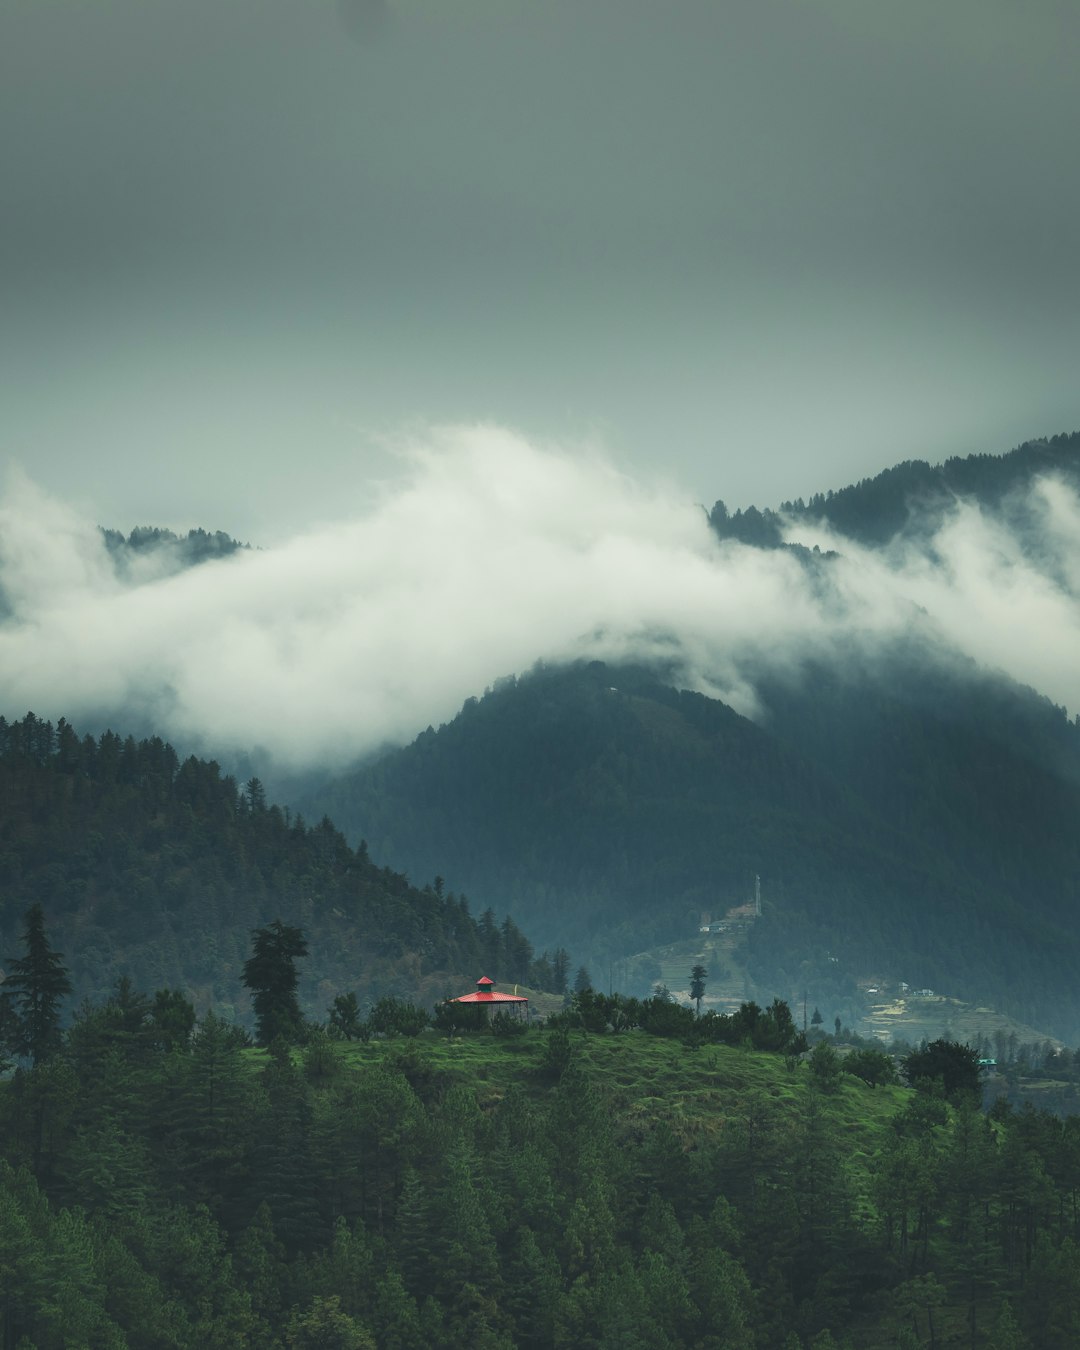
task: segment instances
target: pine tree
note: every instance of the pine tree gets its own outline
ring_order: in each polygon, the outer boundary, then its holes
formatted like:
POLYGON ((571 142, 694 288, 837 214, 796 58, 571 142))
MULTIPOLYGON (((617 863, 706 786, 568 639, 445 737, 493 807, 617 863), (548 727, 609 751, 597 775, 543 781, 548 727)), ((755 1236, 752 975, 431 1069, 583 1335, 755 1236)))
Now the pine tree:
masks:
POLYGON ((13 1048, 17 1054, 29 1056, 35 1065, 53 1053, 60 1043, 59 1012, 62 999, 72 988, 61 954, 52 949, 45 933, 42 907, 37 903, 27 912, 23 941, 26 951, 25 958, 10 959, 10 972, 6 981, 6 990, 17 1018, 13 1048))
POLYGON ((340 1309, 340 1299, 336 1296, 324 1297, 316 1296, 310 1309, 305 1312, 294 1311, 286 1330, 287 1343, 298 1350, 310 1347, 320 1350, 376 1350, 376 1343, 368 1330, 340 1309))
POLYGON ((695 1002, 697 1015, 700 1016, 701 1010, 701 1001, 705 993, 707 972, 704 966, 696 963, 691 970, 690 985, 690 998, 695 1002))
POLYGON ((272 1044, 269 1060, 262 1074, 266 1105, 256 1122, 252 1159, 253 1177, 249 1192, 267 1204, 277 1236, 290 1257, 316 1244, 322 1228, 317 1199, 326 1186, 313 1157, 311 1094, 284 1044, 278 1039, 272 1044))
POLYGON ((296 1042, 302 1030, 302 1019, 296 994, 297 978, 294 960, 307 955, 308 947, 301 929, 285 925, 278 919, 267 927, 253 930, 253 955, 245 963, 242 983, 251 991, 258 1027, 258 1043, 265 1046, 279 1036, 289 1042, 296 1042))

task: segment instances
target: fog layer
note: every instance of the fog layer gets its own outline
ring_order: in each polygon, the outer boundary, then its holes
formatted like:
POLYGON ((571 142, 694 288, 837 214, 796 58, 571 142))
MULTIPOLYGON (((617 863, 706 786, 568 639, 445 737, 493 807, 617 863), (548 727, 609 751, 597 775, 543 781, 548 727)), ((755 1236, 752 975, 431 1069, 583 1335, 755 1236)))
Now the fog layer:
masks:
POLYGON ((766 552, 715 539, 700 505, 622 475, 600 456, 531 443, 512 431, 489 425, 432 430, 397 448, 408 471, 366 502, 342 503, 341 518, 264 551, 252 550, 172 576, 118 579, 95 521, 40 489, 22 473, 9 476, 0 506, 0 713, 66 716, 82 729, 107 719, 121 731, 134 724, 219 754, 259 747, 285 768, 334 767, 453 716, 465 698, 541 659, 668 657, 685 685, 721 696, 749 716, 760 712, 744 670, 763 660, 796 668, 804 656, 865 650, 909 632, 1005 672, 1073 708, 1080 704, 1080 504, 1060 482, 1040 483, 1033 504, 1045 527, 1036 563, 1002 524, 961 503, 929 545, 886 556, 802 531, 802 542, 841 549, 842 557, 805 566, 791 551, 766 552))

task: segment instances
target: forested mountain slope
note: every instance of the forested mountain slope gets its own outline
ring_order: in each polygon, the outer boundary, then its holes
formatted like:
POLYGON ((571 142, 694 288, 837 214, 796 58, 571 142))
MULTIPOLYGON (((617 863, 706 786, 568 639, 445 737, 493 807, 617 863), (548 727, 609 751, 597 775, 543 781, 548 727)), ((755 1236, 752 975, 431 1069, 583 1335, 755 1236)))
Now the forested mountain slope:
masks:
POLYGON ((854 485, 815 494, 808 500, 783 501, 778 510, 752 507, 730 514, 723 500, 715 503, 709 521, 720 536, 763 547, 776 547, 784 536, 783 517, 792 523, 797 533, 799 524, 825 525, 835 533, 867 547, 881 547, 905 535, 927 538, 937 529, 958 498, 973 502, 992 514, 1004 515, 1015 532, 1037 547, 1036 528, 1025 497, 1037 479, 1052 474, 1080 488, 1080 431, 1027 442, 1005 455, 979 454, 953 457, 936 466, 921 460, 906 461, 854 485))
POLYGON ((566 941, 587 959, 602 963, 691 932, 705 912, 715 917, 749 897, 754 874, 760 874, 766 906, 751 940, 757 970, 780 994, 801 994, 817 965, 836 954, 850 970, 883 970, 901 979, 1007 1005, 1068 1038, 1080 1027, 1080 1004, 1069 974, 1080 953, 1075 921, 1080 873, 1080 730, 1031 692, 946 668, 905 670, 898 659, 882 673, 809 671, 798 681, 763 684, 769 714, 756 725, 715 700, 673 689, 646 672, 599 665, 539 670, 470 701, 451 723, 328 788, 317 803, 394 864, 424 874, 437 857, 450 878, 486 904, 497 898, 541 941, 566 941))
POLYGON ((177 987, 194 993, 197 1002, 229 1017, 247 1007, 240 981, 253 929, 277 918, 305 929, 311 952, 300 968, 300 994, 305 1013, 321 1019, 337 993, 354 990, 363 998, 394 994, 423 1003, 472 987, 484 964, 501 963, 506 980, 544 979, 527 939, 512 923, 496 924, 493 914, 472 918, 466 901, 437 887, 414 888, 403 875, 375 864, 364 849, 353 851, 328 819, 313 827, 267 803, 257 779, 242 790, 212 762, 179 758, 160 738, 138 742, 111 734, 81 740, 63 720, 57 727, 30 715, 12 725, 0 718, 0 967, 15 950, 23 915, 34 902, 43 905, 55 944, 64 953, 78 997, 104 998, 120 974, 144 988, 177 987))

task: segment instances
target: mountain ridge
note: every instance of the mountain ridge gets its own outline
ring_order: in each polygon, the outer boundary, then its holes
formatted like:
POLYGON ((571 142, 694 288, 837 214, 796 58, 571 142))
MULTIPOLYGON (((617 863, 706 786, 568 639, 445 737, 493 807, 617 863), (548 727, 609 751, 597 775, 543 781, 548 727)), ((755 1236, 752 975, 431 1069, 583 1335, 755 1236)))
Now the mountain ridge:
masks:
MULTIPOLYGON (((851 785, 812 739, 791 734, 814 700, 796 691, 769 732, 705 695, 674 690, 646 671, 592 665, 542 669, 469 702, 455 720, 316 796, 351 835, 360 832, 397 866, 427 866, 427 849, 437 850, 450 876, 486 904, 497 898, 544 942, 555 924, 564 942, 599 964, 686 934, 703 911, 717 912, 746 898, 753 874, 760 873, 768 902, 751 944, 762 980, 786 996, 834 951, 852 968, 890 968, 901 977, 982 997, 1016 968, 1007 996, 1017 1005, 1037 1004, 1044 1025, 1060 997, 1070 1009, 1054 1023, 1071 1031, 1080 1009, 1052 968, 1066 950, 1080 952, 1071 922, 1076 902, 1077 844, 1063 826, 1080 816, 1080 788, 989 736, 974 737, 955 725, 936 730, 924 711, 894 699, 881 711, 882 689, 838 685, 829 696, 850 714, 859 700, 867 705, 864 781, 851 785), (1004 784, 982 783, 967 803, 951 802, 975 746, 1004 784), (925 823, 950 807, 970 837, 964 851, 954 847, 959 825, 925 823), (1033 876, 1042 894, 1024 892, 1028 853, 1044 855, 1033 876), (926 764, 935 765, 943 786, 924 800, 926 764), (892 782, 891 772, 906 756, 913 764, 910 781, 892 782), (974 970, 973 942, 986 969, 974 970)), ((1080 731, 1066 723, 1061 731, 1074 764, 1080 760, 1080 731)), ((1026 713, 1033 697, 1012 693, 1026 713)))

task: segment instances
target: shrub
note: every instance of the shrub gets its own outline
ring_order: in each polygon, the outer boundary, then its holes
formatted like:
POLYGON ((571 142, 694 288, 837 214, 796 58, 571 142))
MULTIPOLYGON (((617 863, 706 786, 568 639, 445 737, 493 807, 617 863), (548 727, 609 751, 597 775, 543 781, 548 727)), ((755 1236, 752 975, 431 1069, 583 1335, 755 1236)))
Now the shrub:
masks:
POLYGON ((872 1087, 882 1084, 894 1084, 898 1082, 898 1077, 892 1058, 883 1051, 869 1048, 855 1051, 846 1057, 843 1062, 843 1069, 872 1087))
POLYGON ((396 1035, 417 1036, 430 1022, 430 1018, 424 1010, 409 1002, 391 997, 385 997, 378 1000, 367 1019, 372 1032, 380 1032, 390 1036, 396 1035))
POLYGON ((498 1012, 491 1020, 491 1031, 494 1036, 501 1037, 512 1037, 525 1035, 529 1029, 524 1019, 504 1012, 498 1012))
POLYGON ((823 1041, 816 1045, 810 1056, 810 1067, 814 1082, 823 1092, 832 1093, 839 1091, 843 1076, 843 1068, 841 1058, 829 1043, 823 1041))

